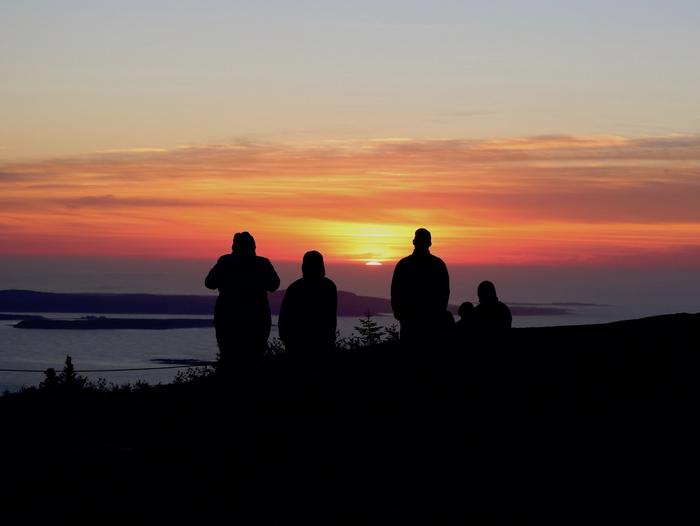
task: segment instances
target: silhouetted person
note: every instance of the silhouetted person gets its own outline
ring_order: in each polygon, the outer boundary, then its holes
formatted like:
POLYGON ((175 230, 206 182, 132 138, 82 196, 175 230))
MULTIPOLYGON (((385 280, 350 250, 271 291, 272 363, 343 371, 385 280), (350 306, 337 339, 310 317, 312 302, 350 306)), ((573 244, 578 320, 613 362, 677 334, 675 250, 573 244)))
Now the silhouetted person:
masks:
POLYGON ((474 308, 473 313, 474 326, 478 329, 491 330, 503 330, 510 329, 512 324, 512 316, 509 308, 503 302, 499 301, 494 284, 489 281, 484 281, 479 284, 477 292, 479 299, 479 304, 474 308))
POLYGON ((400 260, 394 271, 391 287, 391 302, 394 315, 400 322, 401 340, 414 341, 422 341, 440 329, 444 323, 449 297, 449 277, 445 262, 430 253, 429 248, 432 244, 430 232, 423 228, 416 230, 413 242, 414 248, 413 254, 400 260))
POLYGON ((458 314, 460 318, 455 325, 457 330, 460 334, 468 332, 474 328, 474 312, 475 306, 470 302, 463 302, 460 306, 458 310, 458 314))
POLYGON ((220 257, 205 279, 205 286, 210 289, 218 289, 220 293, 216 303, 214 318, 217 342, 219 349, 219 365, 222 370, 226 370, 235 365, 246 365, 252 363, 261 357, 266 349, 271 326, 271 314, 266 293, 276 291, 280 283, 279 277, 268 259, 256 255, 256 246, 253 236, 247 232, 241 232, 234 235, 231 253, 220 257))
POLYGON ((334 350, 335 344, 337 317, 337 289, 333 281, 325 277, 325 268, 322 254, 316 251, 309 251, 303 256, 302 271, 303 278, 297 280, 288 287, 281 305, 278 325, 280 337, 288 353, 292 356, 313 356, 334 350))

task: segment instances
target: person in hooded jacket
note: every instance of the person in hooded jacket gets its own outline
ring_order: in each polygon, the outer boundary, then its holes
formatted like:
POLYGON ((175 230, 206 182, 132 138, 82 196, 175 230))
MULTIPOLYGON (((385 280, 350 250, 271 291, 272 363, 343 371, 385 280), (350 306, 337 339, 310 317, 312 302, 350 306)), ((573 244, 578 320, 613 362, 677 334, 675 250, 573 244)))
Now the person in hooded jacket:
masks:
POLYGON ((219 295, 216 301, 214 319, 217 343, 219 348, 219 369, 224 371, 236 366, 249 365, 261 358, 266 350, 271 327, 271 314, 267 294, 278 289, 280 280, 269 259, 256 255, 256 245, 253 236, 247 232, 239 232, 234 235, 231 253, 221 256, 205 278, 205 286, 210 289, 218 289, 219 295))
POLYGON ((291 284, 287 289, 281 304, 278 324, 280 337, 289 355, 296 357, 307 357, 326 353, 334 349, 337 323, 337 289, 335 284, 325 276, 323 256, 318 251, 309 251, 304 255, 302 265, 302 277, 291 284))

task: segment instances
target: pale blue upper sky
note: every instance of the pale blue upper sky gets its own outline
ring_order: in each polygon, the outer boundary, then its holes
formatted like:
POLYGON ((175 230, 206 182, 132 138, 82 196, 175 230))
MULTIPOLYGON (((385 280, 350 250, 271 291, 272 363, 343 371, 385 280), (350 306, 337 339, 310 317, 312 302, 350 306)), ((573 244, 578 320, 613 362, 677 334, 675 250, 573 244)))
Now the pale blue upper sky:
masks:
POLYGON ((0 161, 125 148, 166 147, 190 143, 224 142, 239 139, 294 141, 384 137, 445 138, 496 137, 547 134, 615 134, 634 136, 700 132, 700 2, 694 1, 365 1, 168 2, 162 1, 0 1, 0 161))

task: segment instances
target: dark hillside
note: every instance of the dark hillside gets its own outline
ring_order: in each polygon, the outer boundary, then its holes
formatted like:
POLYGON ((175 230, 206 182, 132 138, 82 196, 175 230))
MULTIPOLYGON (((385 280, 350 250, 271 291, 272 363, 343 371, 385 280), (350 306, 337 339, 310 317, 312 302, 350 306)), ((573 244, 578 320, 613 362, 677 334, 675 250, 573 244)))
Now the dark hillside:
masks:
POLYGON ((20 506, 25 518, 37 511, 101 522, 115 517, 166 520, 188 518, 204 525, 221 513, 232 523, 415 524, 533 522, 628 522, 646 517, 670 523, 695 512, 693 489, 684 476, 697 474, 697 430, 700 315, 680 314, 604 325, 515 330, 498 340, 473 337, 467 343, 446 338, 423 351, 390 344, 336 355, 321 362, 291 364, 281 355, 227 379, 213 377, 133 391, 56 393, 32 391, 0 398, 0 423, 7 502, 20 506))

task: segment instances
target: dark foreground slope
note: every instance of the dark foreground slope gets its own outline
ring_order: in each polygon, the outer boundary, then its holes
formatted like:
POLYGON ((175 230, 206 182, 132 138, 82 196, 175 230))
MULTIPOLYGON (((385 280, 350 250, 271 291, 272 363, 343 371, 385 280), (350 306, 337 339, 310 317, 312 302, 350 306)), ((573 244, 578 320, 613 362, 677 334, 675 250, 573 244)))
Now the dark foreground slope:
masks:
POLYGON ((222 513, 227 523, 270 524, 321 522, 328 524, 417 524, 522 522, 528 520, 620 522, 653 517, 667 523, 684 516, 693 523, 697 458, 698 381, 700 315, 675 315, 597 326, 515 330, 501 341, 439 342, 422 352, 391 344, 339 355, 322 362, 293 364, 279 357, 225 380, 217 377, 130 392, 51 395, 34 392, 3 397, 0 401, 5 506, 20 507, 24 517, 42 511, 98 523, 117 517, 133 522, 189 518, 205 525, 222 513))

